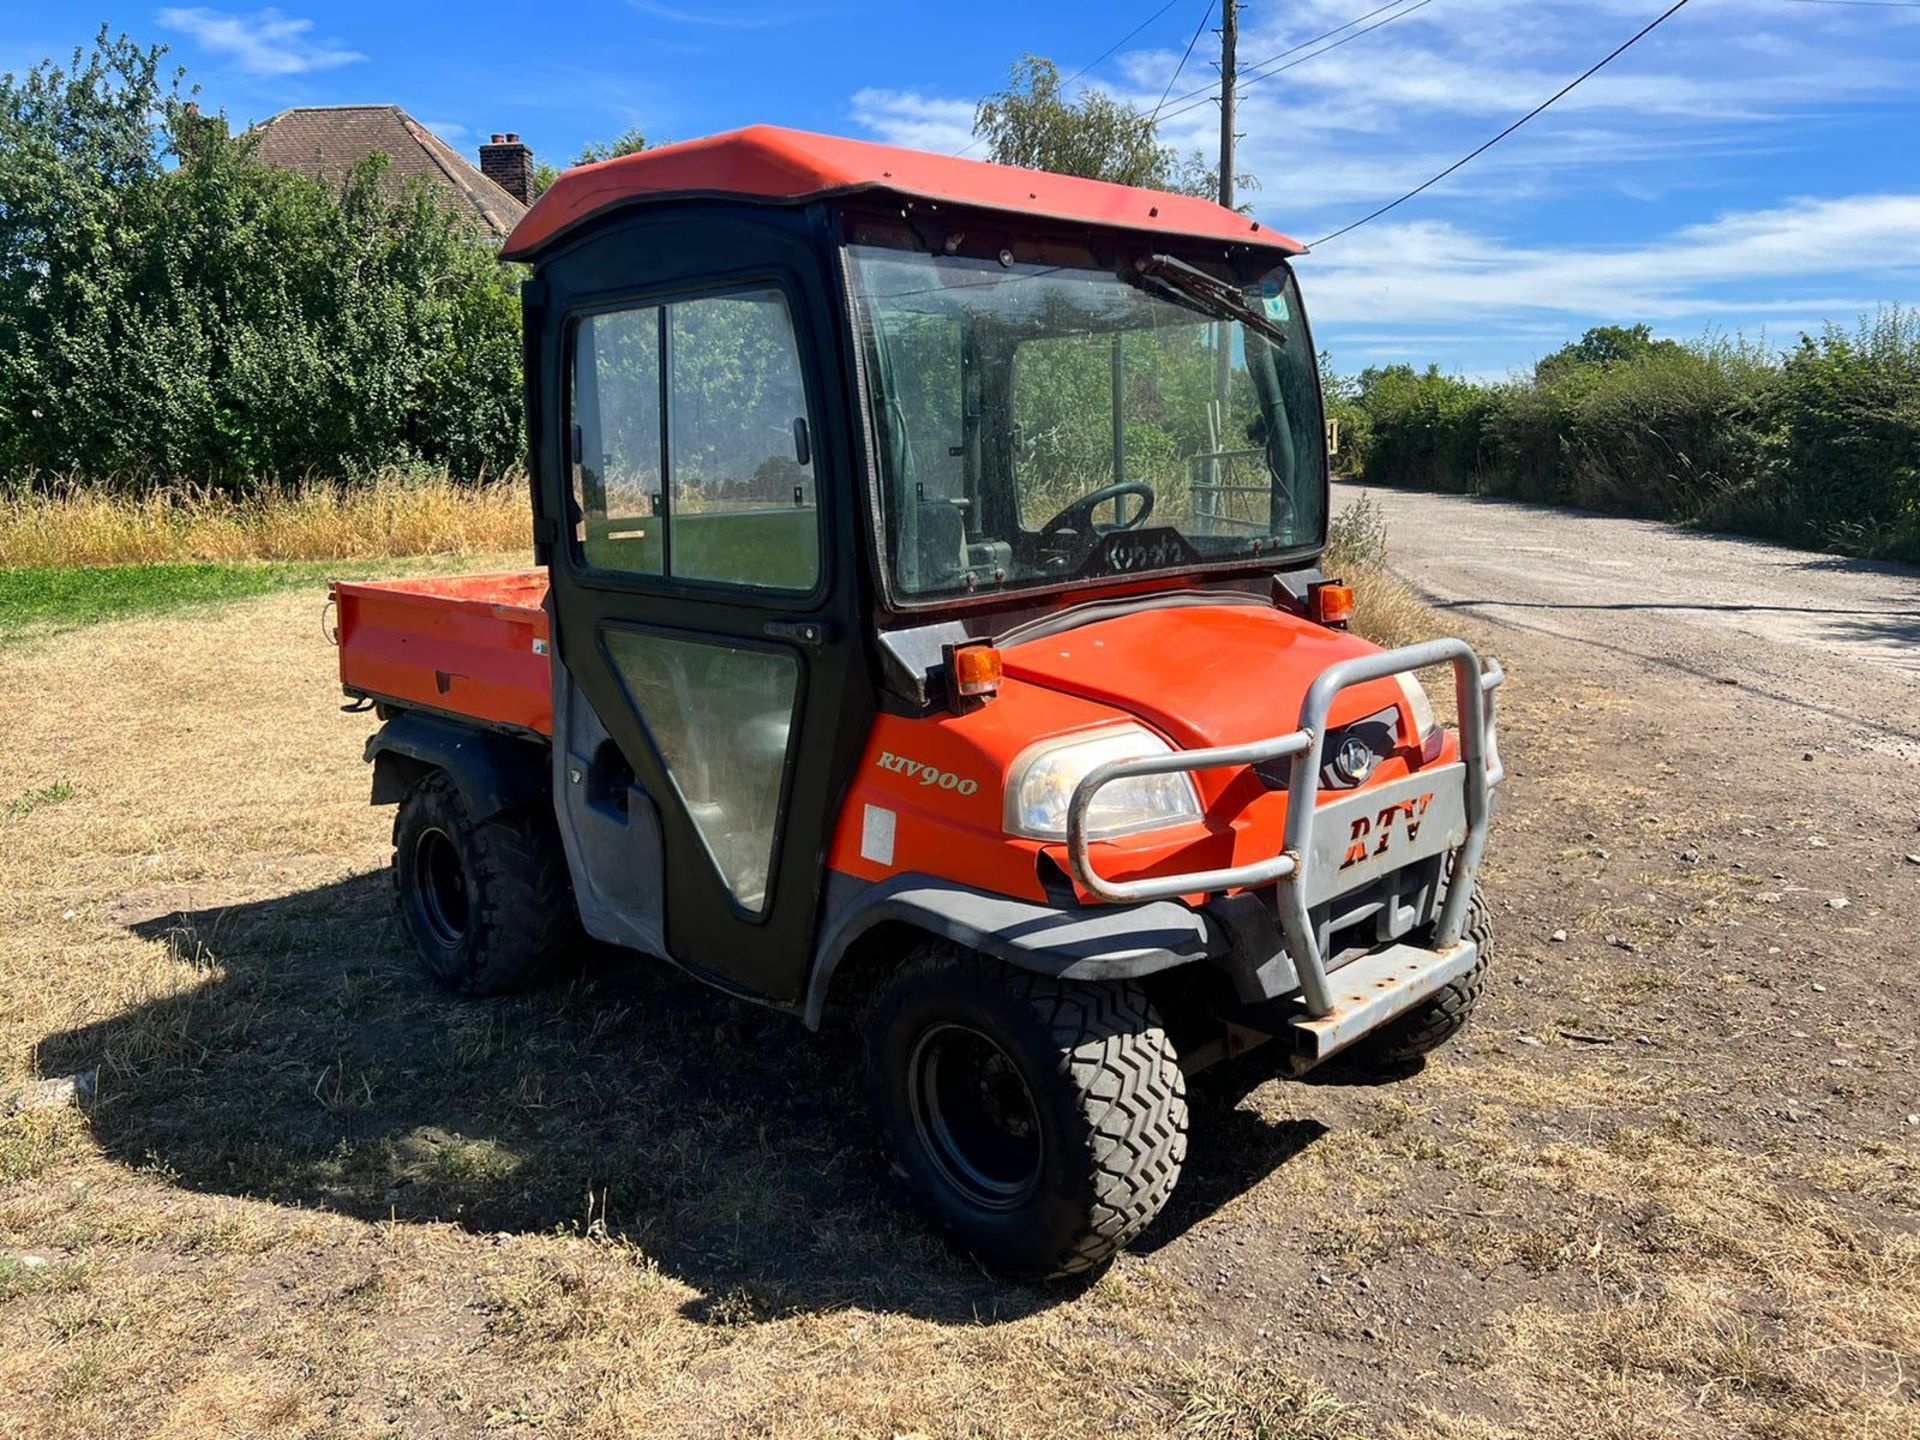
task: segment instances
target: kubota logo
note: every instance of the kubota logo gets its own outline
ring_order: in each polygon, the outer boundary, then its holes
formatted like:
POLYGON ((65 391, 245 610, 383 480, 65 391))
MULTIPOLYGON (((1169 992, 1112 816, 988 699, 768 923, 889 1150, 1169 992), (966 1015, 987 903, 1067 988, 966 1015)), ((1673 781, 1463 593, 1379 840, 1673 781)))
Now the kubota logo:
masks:
POLYGON ((1386 854, 1395 836, 1394 822, 1397 817, 1404 817, 1404 829, 1409 843, 1415 841, 1424 818, 1434 798, 1434 793, 1430 793, 1395 803, 1382 809, 1375 816, 1360 815, 1351 822, 1350 842, 1340 869, 1344 870, 1368 859, 1386 854))
POLYGON ((962 796, 971 796, 979 790, 978 782, 915 760, 883 751, 877 761, 878 767, 916 779, 922 786, 948 790, 962 796))

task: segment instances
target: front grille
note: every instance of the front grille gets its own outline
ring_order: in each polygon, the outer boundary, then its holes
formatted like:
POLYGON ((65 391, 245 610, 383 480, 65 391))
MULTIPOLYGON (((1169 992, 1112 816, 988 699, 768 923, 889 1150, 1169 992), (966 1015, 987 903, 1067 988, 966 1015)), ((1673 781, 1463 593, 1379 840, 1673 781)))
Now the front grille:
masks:
MULTIPOLYGON (((1397 747, 1399 712, 1397 707, 1390 707, 1375 714, 1329 732, 1323 750, 1320 784, 1326 790, 1349 790, 1361 785, 1397 747), (1374 757, 1367 776, 1357 783, 1336 768, 1335 759, 1349 738, 1358 738, 1374 757)), ((1268 790, 1285 791, 1290 783, 1291 757, 1265 761, 1253 768, 1268 790)))

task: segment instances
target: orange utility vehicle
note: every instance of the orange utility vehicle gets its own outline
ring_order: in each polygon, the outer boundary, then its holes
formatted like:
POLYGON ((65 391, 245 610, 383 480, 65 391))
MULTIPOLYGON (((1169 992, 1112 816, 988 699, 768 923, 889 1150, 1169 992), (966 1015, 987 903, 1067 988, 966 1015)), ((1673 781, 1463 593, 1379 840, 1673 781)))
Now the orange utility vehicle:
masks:
POLYGON ((819 1024, 829 1007, 864 1006, 877 1122, 894 1161, 935 1221, 984 1261, 1024 1274, 1068 1274, 1100 1264, 1150 1223, 1175 1185, 1186 1147, 1184 1074, 1268 1038, 1296 1073, 1345 1048, 1393 1061, 1431 1049, 1460 1028, 1480 991, 1491 936, 1475 883, 1497 781, 1492 668, 1456 639, 1384 651, 1346 632, 1353 593, 1316 567, 1327 536, 1328 476, 1316 355, 1289 262, 1301 246, 1247 218, 1199 199, 758 127, 568 171, 527 214, 503 254, 534 267, 523 296, 536 572, 412 583, 335 585, 342 682, 384 720, 368 745, 375 804, 398 803, 393 871, 398 904, 429 971, 456 989, 487 992, 523 981, 583 933, 819 1024), (1441 728, 1413 671, 1450 665, 1460 723, 1441 728))

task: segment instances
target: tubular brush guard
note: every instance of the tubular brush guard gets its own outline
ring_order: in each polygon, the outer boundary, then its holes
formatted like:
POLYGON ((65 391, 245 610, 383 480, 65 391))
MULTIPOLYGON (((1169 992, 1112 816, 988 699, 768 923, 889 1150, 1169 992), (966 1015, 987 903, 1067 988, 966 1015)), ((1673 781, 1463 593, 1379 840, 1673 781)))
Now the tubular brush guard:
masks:
MULTIPOLYGON (((1262 741, 1109 762, 1090 771, 1076 788, 1069 807, 1066 842, 1072 875, 1085 890, 1108 901, 1127 903, 1278 884, 1278 914, 1309 1018, 1297 1024, 1312 1059, 1322 1059, 1431 995, 1474 965, 1478 949, 1462 937, 1490 825, 1493 791, 1504 777, 1497 746, 1494 692, 1505 677, 1497 662, 1483 662, 1462 639, 1445 638, 1341 661, 1319 675, 1304 698, 1295 730, 1262 741), (1453 668, 1460 721, 1460 762, 1415 776, 1418 788, 1442 787, 1431 822, 1442 823, 1453 860, 1431 950, 1404 944, 1392 945, 1340 967, 1337 997, 1308 914, 1312 905, 1352 887, 1340 872, 1349 837, 1327 822, 1318 795, 1328 715, 1335 696, 1350 686, 1444 663, 1453 668), (1258 764, 1285 757, 1291 762, 1283 849, 1277 856, 1247 865, 1129 881, 1107 880, 1094 868, 1085 822, 1100 789, 1122 778, 1258 764)), ((1361 793, 1371 802, 1397 799, 1401 783, 1361 793)))

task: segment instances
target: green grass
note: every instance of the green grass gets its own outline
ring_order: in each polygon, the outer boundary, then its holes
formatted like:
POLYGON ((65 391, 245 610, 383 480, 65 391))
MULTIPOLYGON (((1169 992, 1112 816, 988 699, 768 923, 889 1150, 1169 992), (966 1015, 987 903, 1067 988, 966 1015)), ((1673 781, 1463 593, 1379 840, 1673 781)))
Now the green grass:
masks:
POLYGON ((74 792, 71 782, 61 778, 49 785, 25 792, 8 803, 5 814, 9 818, 20 818, 43 806, 55 804, 70 798, 74 792))
POLYGON ((259 564, 171 564, 60 569, 23 569, 0 572, 0 645, 30 634, 43 635, 139 614, 163 612, 190 605, 242 599, 305 584, 320 585, 343 568, 315 561, 259 564))
POLYGON ((474 567, 496 557, 428 556, 374 561, 310 561, 164 564, 65 568, 0 569, 0 648, 27 638, 40 638, 101 622, 251 598, 288 589, 313 587, 318 605, 328 579, 365 579, 383 575, 441 573, 474 567))
POLYGON ((61 569, 23 569, 0 572, 0 644, 30 632, 44 633, 196 604, 243 599, 303 584, 320 585, 343 567, 322 562, 285 562, 260 564, 169 564, 61 569))

